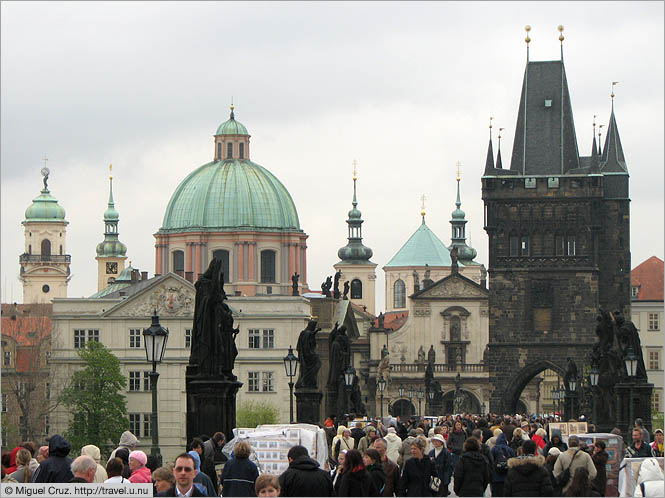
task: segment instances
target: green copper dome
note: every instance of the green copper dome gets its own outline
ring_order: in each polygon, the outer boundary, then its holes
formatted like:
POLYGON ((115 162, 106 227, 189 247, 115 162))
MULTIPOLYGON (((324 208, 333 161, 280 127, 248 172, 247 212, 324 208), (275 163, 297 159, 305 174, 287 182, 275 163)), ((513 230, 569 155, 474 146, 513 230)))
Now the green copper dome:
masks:
POLYGON ((118 240, 105 240, 97 245, 96 249, 96 253, 98 257, 122 257, 126 255, 127 250, 127 246, 118 240))
POLYGON ((441 241, 426 225, 423 217, 422 224, 414 233, 404 245, 386 265, 386 267, 419 266, 441 266, 446 267, 451 266, 452 262, 449 249, 441 241))
POLYGON ((38 197, 34 199, 32 204, 25 210, 25 222, 43 222, 56 221, 61 222, 65 221, 65 211, 63 207, 59 205, 57 200, 52 196, 47 188, 44 188, 38 197))
POLYGON ((191 231, 226 231, 249 230, 276 231, 300 231, 299 220, 295 205, 289 193, 282 183, 264 167, 245 159, 228 159, 208 163, 200 167, 188 175, 177 188, 168 203, 160 233, 191 231))
POLYGON ((230 119, 220 125, 216 131, 215 135, 249 135, 247 130, 245 126, 235 120, 233 111, 233 107, 231 110, 230 119))
POLYGON ((130 265, 122 271, 120 275, 116 278, 114 282, 110 284, 105 288, 90 296, 90 298, 101 298, 120 290, 124 289, 132 285, 131 276, 132 273, 135 269, 130 265))
POLYGON ((107 221, 112 221, 119 220, 119 214, 117 210, 112 206, 109 206, 104 212, 104 220, 107 221))

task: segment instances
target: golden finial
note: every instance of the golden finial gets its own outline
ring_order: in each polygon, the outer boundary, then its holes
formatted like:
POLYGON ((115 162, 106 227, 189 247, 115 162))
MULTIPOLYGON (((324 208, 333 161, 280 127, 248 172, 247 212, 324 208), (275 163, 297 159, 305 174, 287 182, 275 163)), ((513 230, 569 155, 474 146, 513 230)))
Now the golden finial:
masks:
POLYGON ((352 163, 353 165, 353 180, 356 181, 357 179, 357 163, 355 159, 354 159, 352 163))
POLYGON ((564 27, 563 25, 559 25, 557 28, 557 29, 560 33, 559 40, 561 43, 564 41, 564 34, 563 36, 564 27))
POLYGON ((461 162, 459 161, 458 160, 456 164, 457 170, 457 177, 456 179, 458 183, 461 179, 461 162))
POLYGON ((612 82, 611 99, 613 100, 615 96, 614 91, 614 86, 620 82, 614 81, 612 82))
POLYGON ((499 129, 498 138, 498 142, 499 148, 500 150, 501 133, 501 132, 506 129, 501 127, 499 129))
POLYGON ((110 164, 109 167, 109 179, 113 180, 112 179, 113 177, 112 174, 112 164, 110 164))
POLYGON ((426 196, 423 194, 421 197, 421 215, 424 219, 424 217, 426 213, 425 206, 426 196))
POLYGON ((494 119, 491 115, 489 119, 490 120, 489 123, 489 127, 491 130, 492 126, 492 120, 494 119))
POLYGON ((529 36, 529 32, 531 31, 531 27, 530 25, 526 25, 525 28, 524 28, 527 34, 526 38, 525 39, 525 43, 526 41, 527 45, 529 44, 531 40, 529 36))

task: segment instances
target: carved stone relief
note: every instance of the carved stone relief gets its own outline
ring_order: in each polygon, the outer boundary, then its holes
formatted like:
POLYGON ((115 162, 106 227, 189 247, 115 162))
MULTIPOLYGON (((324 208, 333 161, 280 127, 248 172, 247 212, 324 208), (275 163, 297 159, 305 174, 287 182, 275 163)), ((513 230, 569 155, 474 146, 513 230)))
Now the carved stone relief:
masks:
POLYGON ((193 315, 194 309, 194 292, 190 289, 182 285, 175 284, 157 288, 144 297, 138 302, 128 306, 127 315, 139 317, 150 316, 155 309, 160 316, 184 316, 193 315))

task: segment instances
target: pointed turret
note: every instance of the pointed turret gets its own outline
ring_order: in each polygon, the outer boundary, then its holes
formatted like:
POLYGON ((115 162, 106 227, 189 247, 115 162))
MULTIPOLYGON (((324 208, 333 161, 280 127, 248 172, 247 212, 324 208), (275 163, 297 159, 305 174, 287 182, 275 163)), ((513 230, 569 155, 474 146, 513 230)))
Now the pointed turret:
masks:
POLYGON ((489 141, 486 162, 485 170, 484 175, 488 175, 492 174, 492 171, 495 167, 494 162, 494 158, 492 140, 492 123, 493 117, 490 117, 489 132, 489 141))
MULTIPOLYGON (((108 285, 113 282, 124 269, 124 263, 126 259, 127 246, 118 240, 118 232, 119 214, 115 207, 113 196, 112 175, 109 175, 109 196, 107 208, 104 212, 104 240, 97 245, 96 250, 98 265, 98 291, 102 290, 108 285)), ((112 165, 108 168, 112 171, 112 165)))
POLYGON ((338 256, 342 262, 347 263, 365 264, 369 261, 373 254, 371 249, 363 245, 362 240, 362 223, 363 223, 361 211, 357 209, 357 194, 356 190, 357 174, 354 161, 353 191, 352 210, 349 211, 347 220, 348 230, 348 244, 344 247, 339 249, 338 256))
POLYGON ((601 169, 603 173, 608 172, 627 172, 627 168, 614 112, 613 98, 610 117, 605 142, 602 154, 601 165, 601 169))
POLYGON ((458 252, 458 259, 464 263, 471 261, 476 257, 477 251, 466 244, 465 226, 467 222, 465 218, 465 212, 461 208, 460 183, 461 178, 459 168, 460 164, 458 161, 457 190, 456 208, 452 213, 451 219, 450 221, 452 229, 451 244, 449 248, 451 250, 456 247, 458 252))
POLYGON ((501 150, 500 146, 501 144, 501 132, 505 129, 503 128, 499 128, 498 141, 498 148, 496 165, 496 169, 502 169, 502 165, 501 150))
POLYGON ((590 173, 595 174, 600 173, 600 169, 599 164, 600 164, 599 157, 597 151, 598 151, 597 147, 595 129, 595 123, 594 121, 593 139, 591 155, 590 169, 590 173))

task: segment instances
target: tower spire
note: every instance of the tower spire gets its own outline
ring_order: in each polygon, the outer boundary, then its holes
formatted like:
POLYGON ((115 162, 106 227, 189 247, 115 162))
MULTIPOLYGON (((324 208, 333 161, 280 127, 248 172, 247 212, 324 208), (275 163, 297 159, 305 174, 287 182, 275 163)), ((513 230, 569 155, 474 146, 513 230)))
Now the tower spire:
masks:
POLYGON ((357 209, 357 163, 354 158, 353 163, 353 193, 352 208, 348 213, 347 226, 348 224, 348 244, 338 250, 338 256, 342 262, 358 264, 367 263, 374 253, 371 249, 363 245, 362 240, 362 223, 363 223, 361 211, 357 209))
POLYGON ((426 196, 423 194, 421 197, 421 212, 420 212, 422 219, 422 223, 424 226, 425 222, 425 218, 426 212, 425 206, 426 196))
POLYGON ((608 172, 627 173, 627 168, 616 121, 614 110, 614 86, 619 82, 612 82, 611 102, 611 112, 607 130, 605 143, 603 148, 601 168, 603 172, 608 172))
POLYGON ((564 27, 563 25, 559 25, 557 28, 560 34, 559 37, 560 44, 561 58, 562 63, 563 61, 563 48, 564 34, 563 36, 564 27))
POLYGON ((494 118, 490 116, 489 121, 489 142, 486 161, 485 171, 484 175, 488 175, 492 174, 492 170, 495 168, 494 163, 494 159, 492 143, 492 121, 494 118))
POLYGON ((496 169, 502 169, 502 162, 500 144, 501 146, 501 132, 505 129, 503 128, 499 128, 498 139, 498 148, 496 165, 496 169))
POLYGON ((590 169, 590 173, 600 173, 599 164, 599 158, 597 152, 596 135, 595 130, 596 132, 596 115, 593 115, 593 120, 592 127, 593 125, 592 140, 591 162, 590 169))
POLYGON ((465 226, 467 222, 464 211, 461 208, 461 196, 460 192, 461 170, 461 162, 457 160, 457 175, 456 179, 457 183, 457 196, 455 204, 456 208, 453 212, 450 220, 452 231, 450 250, 456 247, 458 254, 458 258, 461 262, 473 260, 477 255, 477 251, 468 245, 466 241, 465 226))
POLYGON ((526 53, 527 57, 527 64, 529 61, 529 44, 531 40, 529 36, 529 32, 531 31, 531 27, 530 25, 526 25, 525 27, 526 35, 525 40, 527 49, 526 53))
POLYGON ((96 250, 98 265, 98 291, 105 288, 122 272, 126 258, 127 246, 118 240, 118 234, 119 214, 115 208, 113 194, 113 186, 112 163, 109 166, 109 195, 107 208, 104 212, 103 220, 105 228, 104 233, 104 240, 97 245, 96 250))

